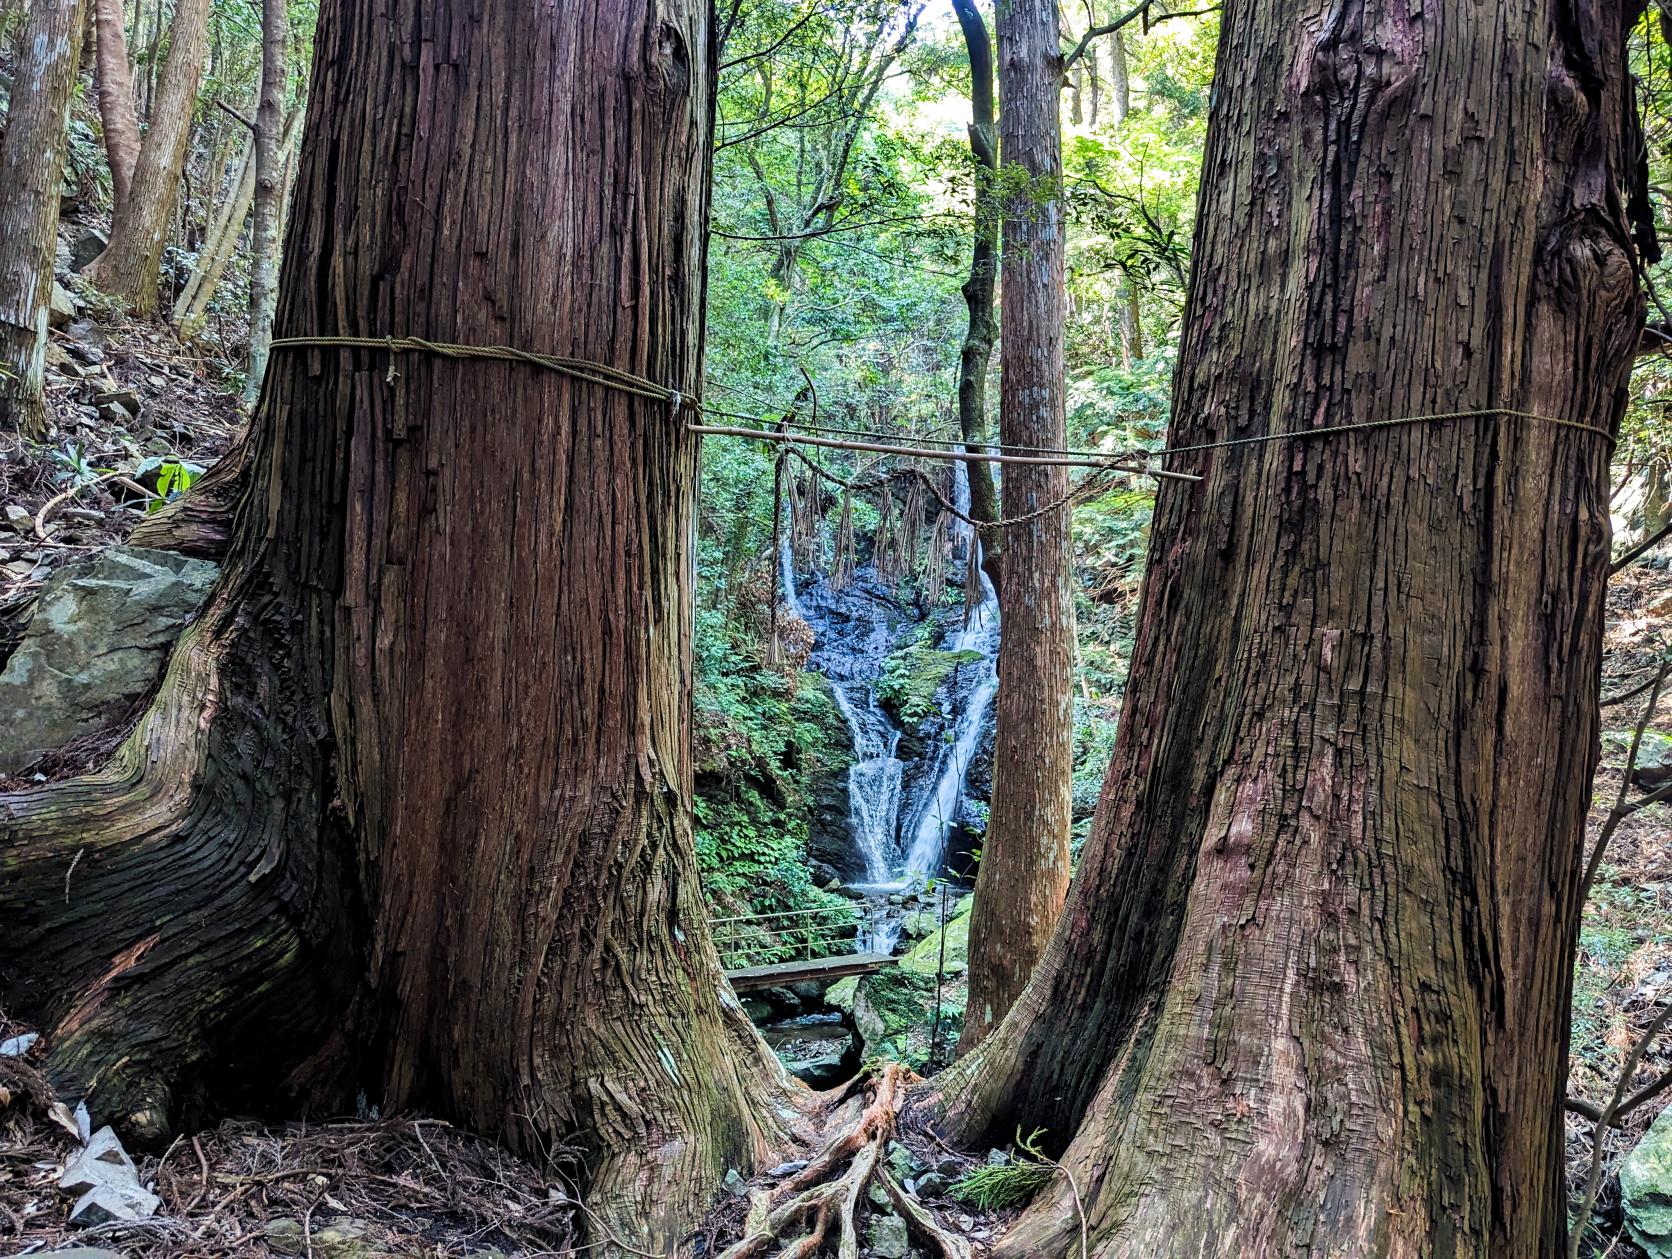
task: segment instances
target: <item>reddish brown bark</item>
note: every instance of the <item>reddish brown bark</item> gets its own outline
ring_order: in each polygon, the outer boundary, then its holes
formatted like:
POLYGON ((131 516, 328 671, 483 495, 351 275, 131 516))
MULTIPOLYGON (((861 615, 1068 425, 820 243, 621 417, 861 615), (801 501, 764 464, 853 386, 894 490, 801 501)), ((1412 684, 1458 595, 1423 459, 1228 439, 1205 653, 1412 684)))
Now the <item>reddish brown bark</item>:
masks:
POLYGON ((85 11, 83 0, 32 0, 19 38, 10 110, 0 142, 0 431, 14 431, 38 439, 47 431, 47 409, 43 391, 46 338, 65 151, 68 108, 79 60, 85 11))
MULTIPOLYGON (((753 1167, 776 1121, 755 1097, 788 1084, 724 987, 706 924, 690 831, 689 645, 696 440, 664 404, 520 364, 326 349, 277 353, 251 434, 249 477, 222 586, 177 653, 156 704, 106 772, 0 799, 8 1007, 43 1019, 54 1080, 106 1116, 154 1137, 182 1113, 187 1080, 205 1108, 287 1085, 326 1104, 360 1087, 386 1107, 426 1107, 537 1155, 571 1141, 590 1159, 589 1205, 621 1239, 662 1252, 702 1208, 727 1166, 753 1167)), ((508 343, 608 363, 694 394, 699 388, 712 74, 708 6, 696 0, 478 6, 446 0, 325 4, 277 321, 279 336, 412 334, 458 343, 508 343)))
MULTIPOLYGON (((1160 489, 1121 734, 1073 895, 1038 974, 1004 1026, 942 1086, 955 1132, 1048 1128, 1082 1197, 1096 1255, 1534 1256, 1558 1253, 1565 1226, 1561 1112, 1584 813, 1598 745, 1596 705, 1608 547, 1608 438, 1534 421, 1469 419, 1205 451, 1174 460, 1204 482, 1160 489)), ((1610 428, 1619 422, 1642 306, 1633 269, 1653 238, 1629 222, 1641 154, 1622 42, 1636 10, 1615 0, 1550 0, 1518 7, 1240 0, 1226 8, 1170 440, 1181 444, 1500 405, 1610 428)), ((1079 1232, 1065 1177, 1030 1208, 997 1255, 1074 1254, 1079 1232)))
POLYGON ((123 0, 91 0, 94 15, 96 71, 95 76, 103 137, 112 175, 115 206, 121 208, 128 200, 141 143, 126 42, 123 0))
MULTIPOLYGON (((150 316, 158 305, 160 263, 174 213, 207 45, 207 29, 211 0, 178 0, 170 25, 170 45, 145 135, 134 164, 127 198, 117 200, 108 246, 84 271, 101 289, 128 304, 136 315, 150 316)), ((119 159, 112 149, 113 170, 119 159)), ((107 28, 101 20, 101 37, 107 28)))
MULTIPOLYGON (((999 588, 1002 612, 992 802, 977 880, 969 950, 969 1002, 959 1050, 966 1053, 994 1029, 1020 993, 1050 937, 1068 887, 1073 739, 1072 676, 1075 645, 1068 507, 1060 506, 1006 530, 999 588)), ((1056 0, 1004 0, 997 14, 1001 149, 1006 187, 1002 279, 1000 438, 1005 446, 1061 448, 1065 444, 1064 343, 1065 304, 1059 106, 1061 67, 1056 0)), ((1004 517, 1026 517, 1066 498, 1067 468, 1009 465, 1002 484, 1004 517)))

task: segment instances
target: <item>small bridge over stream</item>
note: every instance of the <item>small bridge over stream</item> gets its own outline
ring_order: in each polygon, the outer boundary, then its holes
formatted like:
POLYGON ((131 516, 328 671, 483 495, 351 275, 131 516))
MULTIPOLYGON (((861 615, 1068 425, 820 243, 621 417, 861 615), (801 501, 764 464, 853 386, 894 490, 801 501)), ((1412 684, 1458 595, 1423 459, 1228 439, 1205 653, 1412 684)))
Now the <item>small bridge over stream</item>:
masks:
POLYGON ((882 929, 882 912, 861 901, 824 908, 726 917, 713 920, 714 939, 728 980, 736 991, 789 984, 808 979, 829 980, 876 971, 896 961, 888 952, 872 951, 882 929))

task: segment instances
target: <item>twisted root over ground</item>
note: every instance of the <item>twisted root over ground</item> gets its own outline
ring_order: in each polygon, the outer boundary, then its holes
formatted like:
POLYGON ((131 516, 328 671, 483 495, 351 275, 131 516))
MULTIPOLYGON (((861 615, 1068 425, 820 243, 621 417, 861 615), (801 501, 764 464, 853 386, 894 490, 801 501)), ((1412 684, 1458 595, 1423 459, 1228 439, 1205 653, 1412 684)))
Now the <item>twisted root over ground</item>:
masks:
POLYGON ((880 1185, 917 1239, 942 1259, 970 1259, 969 1243, 939 1227, 931 1214, 899 1186, 881 1157, 896 1128, 898 1113, 914 1075, 900 1064, 889 1064, 855 1084, 864 1091, 836 1112, 835 1131, 820 1154, 801 1171, 771 1191, 753 1195, 743 1238, 724 1252, 720 1259, 753 1259, 780 1242, 779 1259, 809 1259, 820 1251, 834 1227, 838 1259, 858 1259, 857 1209, 873 1179, 880 1185))

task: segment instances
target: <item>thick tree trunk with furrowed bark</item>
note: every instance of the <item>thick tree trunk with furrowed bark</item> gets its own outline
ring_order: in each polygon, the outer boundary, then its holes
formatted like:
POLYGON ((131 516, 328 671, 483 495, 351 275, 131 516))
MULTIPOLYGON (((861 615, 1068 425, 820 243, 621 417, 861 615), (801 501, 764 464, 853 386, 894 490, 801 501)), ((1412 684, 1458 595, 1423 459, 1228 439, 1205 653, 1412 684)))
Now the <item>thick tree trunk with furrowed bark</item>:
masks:
MULTIPOLYGON (((138 316, 153 315, 159 301, 159 270, 179 191, 189 135, 208 44, 207 31, 211 0, 178 0, 171 19, 169 50, 148 128, 134 164, 126 198, 118 197, 107 247, 84 272, 101 289, 127 303, 138 316)), ((115 170, 120 157, 111 148, 112 165, 115 170)), ((101 21, 100 34, 108 25, 101 21)))
MULTIPOLYGON (((1584 814, 1597 748, 1596 700, 1609 543, 1607 435, 1508 417, 1452 420, 1205 451, 1174 458, 1204 482, 1160 487, 1129 687, 1112 765, 1073 895, 1033 982, 1003 1027, 941 1084, 949 1128, 964 1135, 1045 1127, 1083 1197, 1095 1255, 1537 1256, 1558 1253, 1565 1226, 1561 1113, 1584 814)), ((1629 222, 1641 150, 1622 41, 1638 10, 1620 0, 1544 0, 1523 5, 1237 0, 1226 7, 1170 442, 1183 444, 1502 405, 1610 430, 1620 419, 1642 306, 1633 267, 1653 238, 1629 222)), ((1079 1229, 1065 1178, 1030 1207, 997 1255, 1077 1254, 1079 1229)))
MULTIPOLYGON (((967 1052, 990 1033, 1020 993, 1051 934, 1068 886, 1073 738, 1072 681, 1075 641, 1068 507, 1063 505, 1006 530, 999 588, 1002 613, 992 801, 976 886, 969 955, 969 1001, 959 1052, 967 1052)), ((997 13, 1001 147, 1006 172, 1001 336, 1000 437, 1004 446, 1061 448, 1065 443, 1064 320, 1065 316, 1060 123, 1061 58, 1055 0, 1001 0, 997 13)), ((1069 485, 1066 468, 1009 465, 1003 479, 1003 516, 1023 518, 1065 498, 1069 485)))
POLYGON ((44 394, 45 352, 69 108, 82 42, 85 0, 31 0, 19 40, 10 110, 0 142, 0 432, 16 432, 38 440, 47 430, 47 409, 44 394))
MULTIPOLYGON (((1 963, 7 1008, 42 1020, 56 1085, 132 1131, 157 1138, 179 1120, 285 1087, 329 1105, 362 1089, 386 1107, 429 1108, 535 1155, 568 1141, 588 1156, 590 1207, 625 1242, 662 1252, 700 1212, 727 1167, 751 1168, 766 1149, 790 1086, 724 986, 706 924, 690 831, 689 645, 696 440, 664 404, 524 364, 328 348, 277 350, 249 441, 248 476, 222 584, 177 651, 154 706, 104 772, 0 798, 1 963)), ((444 342, 521 346, 613 365, 693 394, 699 389, 712 75, 708 5, 695 0, 477 6, 447 0, 325 4, 278 315, 279 337, 416 335, 444 342)))

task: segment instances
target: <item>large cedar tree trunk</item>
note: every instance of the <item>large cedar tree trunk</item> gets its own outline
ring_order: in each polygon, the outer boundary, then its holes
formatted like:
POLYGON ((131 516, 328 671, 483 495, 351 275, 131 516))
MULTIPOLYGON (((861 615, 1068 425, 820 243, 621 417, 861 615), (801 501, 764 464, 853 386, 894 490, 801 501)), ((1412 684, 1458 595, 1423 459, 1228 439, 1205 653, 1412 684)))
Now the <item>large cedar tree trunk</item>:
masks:
MULTIPOLYGON (((756 1094, 791 1087, 725 988, 707 927, 690 830, 689 648, 696 440, 666 405, 524 364, 326 348, 277 351, 250 438, 249 477, 221 586, 176 651, 155 704, 103 772, 0 798, 1 965, 7 1009, 42 1021, 55 1084, 106 1118, 152 1139, 214 1107, 275 1103, 280 1087, 328 1106, 362 1088, 386 1108, 427 1107, 536 1156, 571 1141, 590 1158, 590 1204, 625 1241, 662 1251, 705 1203, 727 1166, 752 1167, 777 1129, 756 1094)), ((571 4, 337 0, 322 9, 310 107, 277 321, 279 337, 416 335, 445 342, 522 346, 607 363, 694 394, 699 390, 712 72, 708 5, 701 0, 571 4)))
MULTIPOLYGON (((1537 1256, 1558 1253, 1565 1226, 1561 1117, 1583 820, 1598 743, 1597 695, 1609 537, 1606 436, 1508 418, 1456 420, 1199 452, 1174 459, 1204 482, 1160 488, 1129 684, 1115 754, 1072 899, 1034 980, 1002 1029, 942 1084, 956 1132, 1048 1128, 1085 1202, 1095 1255, 1537 1256)), ((1636 9, 1620 0, 1549 0, 1521 5, 1239 0, 1226 6, 1170 441, 1182 444, 1502 405, 1610 429, 1618 423, 1643 310, 1633 266, 1654 244, 1628 221, 1641 152, 1622 41, 1636 9)), ((1070 1254, 1078 1235, 1066 1180, 1034 1203, 997 1254, 1070 1254)))
POLYGON ((52 288, 69 104, 82 45, 85 0, 32 0, 19 41, 10 111, 0 142, 0 429, 40 439, 48 426, 43 388, 48 315, 52 288))
MULTIPOLYGON (((1001 215, 997 174, 998 159, 993 79, 994 73, 992 46, 984 18, 975 0, 954 0, 954 8, 964 37, 971 76, 972 119, 968 130, 973 166, 973 236, 970 273, 962 288, 968 312, 967 332, 959 354, 958 403, 960 434, 968 450, 986 449, 988 430, 986 414, 987 378, 995 332, 994 305, 1001 215)), ((997 497, 991 466, 982 462, 967 464, 972 518, 990 523, 998 518, 997 497)), ((994 585, 998 586, 1001 539, 996 531, 984 531, 984 564, 994 585)))
MULTIPOLYGON (((107 247, 86 269, 86 276, 104 291, 126 302, 137 316, 150 316, 158 306, 160 265, 179 192, 189 136, 208 43, 207 30, 211 0, 178 0, 171 20, 169 50, 145 136, 139 148, 126 198, 118 198, 107 247)), ((119 160, 115 149, 111 149, 113 172, 119 160)))
MULTIPOLYGON (((1024 987, 1053 930, 1069 881, 1073 731, 1072 684, 1075 636, 1068 506, 1061 505, 1006 531, 999 589, 1002 612, 992 803, 977 881, 969 951, 969 1002, 959 1052, 967 1052, 993 1030, 1024 987)), ((1002 0, 997 11, 1001 148, 1006 171, 1001 341, 1000 437, 1004 446, 1061 448, 1065 443, 1064 321, 1065 305, 1059 106, 1061 67, 1056 0, 1002 0)), ((1004 516, 1027 517, 1065 498, 1069 480, 1063 467, 1008 465, 1003 481, 1004 516)))

